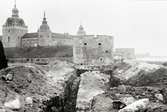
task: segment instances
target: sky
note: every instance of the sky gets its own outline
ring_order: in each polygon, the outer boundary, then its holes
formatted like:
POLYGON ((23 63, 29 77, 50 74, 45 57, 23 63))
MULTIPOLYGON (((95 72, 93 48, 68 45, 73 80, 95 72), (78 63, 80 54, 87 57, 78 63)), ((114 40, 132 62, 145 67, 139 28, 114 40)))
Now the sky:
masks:
MULTIPOLYGON (((167 56, 167 0, 17 0, 17 8, 19 9, 19 13, 20 17, 24 19, 25 22, 28 27, 29 32, 36 32, 41 24, 43 16, 43 13, 45 10, 48 23, 52 31, 56 33, 65 33, 76 34, 77 31, 80 24, 83 25, 87 34, 101 34, 112 35, 114 38, 114 47, 116 48, 120 47, 125 48, 135 48, 136 53, 149 53, 156 56, 167 56)), ((14 5, 14 0, 0 0, 0 26, 4 24, 7 18, 11 16, 11 11, 14 5)), ((0 35, 2 34, 2 27, 0 27, 0 35)))

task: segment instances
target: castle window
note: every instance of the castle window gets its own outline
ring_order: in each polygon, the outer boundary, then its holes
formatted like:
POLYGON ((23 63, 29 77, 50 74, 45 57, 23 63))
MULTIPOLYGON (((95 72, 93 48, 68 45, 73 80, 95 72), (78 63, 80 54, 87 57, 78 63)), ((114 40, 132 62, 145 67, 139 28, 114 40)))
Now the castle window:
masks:
POLYGON ((10 37, 8 35, 8 43, 10 41, 10 37))
POLYGON ((100 58, 100 61, 103 62, 103 58, 100 58))
POLYGON ((106 49, 105 53, 109 53, 108 49, 107 51, 106 49))
POLYGON ((99 46, 103 44, 99 43, 98 43, 99 46))
POLYGON ((84 43, 84 45, 87 45, 87 43, 84 43))

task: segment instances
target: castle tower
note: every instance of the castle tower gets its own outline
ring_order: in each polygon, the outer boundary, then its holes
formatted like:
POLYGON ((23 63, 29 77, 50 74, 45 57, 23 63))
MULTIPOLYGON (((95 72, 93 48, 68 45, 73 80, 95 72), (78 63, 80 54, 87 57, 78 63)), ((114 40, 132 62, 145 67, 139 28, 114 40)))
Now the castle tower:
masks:
POLYGON ((43 19, 42 24, 39 29, 38 31, 39 37, 39 46, 50 46, 52 42, 52 33, 48 24, 47 23, 45 12, 44 11, 44 15, 43 19))
POLYGON ((3 38, 2 36, 2 41, 4 45, 5 49, 7 47, 21 47, 21 37, 25 34, 27 33, 28 29, 28 28, 25 24, 23 19, 19 17, 19 11, 16 6, 16 0, 15 1, 14 8, 12 10, 12 16, 8 18, 7 19, 5 23, 2 28, 3 38))
POLYGON ((77 33, 78 36, 82 36, 86 35, 86 31, 85 33, 84 28, 82 25, 80 25, 78 30, 77 33))

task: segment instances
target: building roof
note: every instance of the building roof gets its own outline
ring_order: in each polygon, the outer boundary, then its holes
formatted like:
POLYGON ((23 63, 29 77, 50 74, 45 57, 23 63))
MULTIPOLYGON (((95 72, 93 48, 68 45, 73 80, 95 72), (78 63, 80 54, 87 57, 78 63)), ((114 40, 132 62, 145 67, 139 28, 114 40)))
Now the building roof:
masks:
MULTIPOLYGON (((52 38, 55 39, 71 39, 72 37, 73 36, 66 33, 63 34, 59 33, 52 33, 52 38)), ((38 38, 38 34, 39 36, 38 32, 33 32, 35 33, 26 33, 22 38, 22 39, 33 38, 38 38)))
POLYGON ((51 32, 50 29, 49 25, 47 24, 46 15, 45 17, 45 13, 44 11, 44 15, 42 23, 40 26, 39 30, 37 31, 44 32, 49 32, 47 31, 51 32))
POLYGON ((5 22, 4 26, 19 26, 27 28, 27 25, 26 27, 25 23, 23 19, 19 17, 19 11, 16 7, 16 4, 15 4, 13 9, 12 10, 12 17, 7 18, 6 22, 5 22))
POLYGON ((29 38, 38 38, 38 33, 36 32, 34 33, 26 33, 22 38, 22 39, 29 38))
POLYGON ((6 21, 4 25, 5 26, 18 26, 27 27, 25 24, 23 19, 18 17, 9 17, 6 21))

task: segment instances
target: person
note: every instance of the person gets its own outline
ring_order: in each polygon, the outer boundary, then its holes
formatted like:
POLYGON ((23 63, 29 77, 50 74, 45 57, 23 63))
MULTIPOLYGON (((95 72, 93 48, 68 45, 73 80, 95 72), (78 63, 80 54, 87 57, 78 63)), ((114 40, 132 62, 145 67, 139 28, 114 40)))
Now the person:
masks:
POLYGON ((0 70, 4 68, 8 67, 7 60, 4 52, 4 48, 2 42, 0 40, 0 70))

